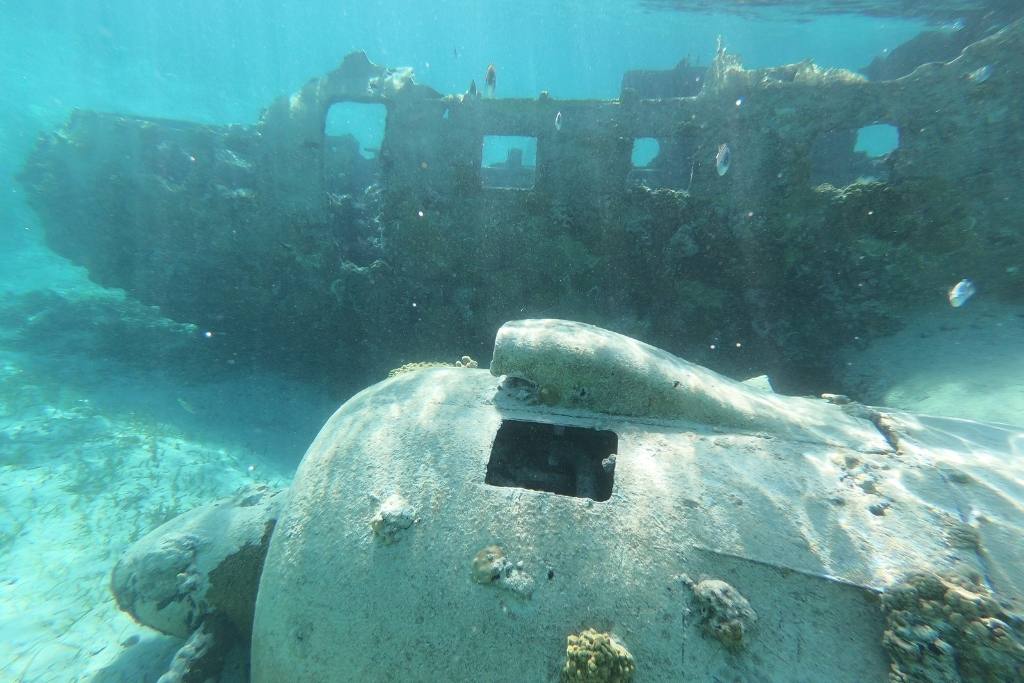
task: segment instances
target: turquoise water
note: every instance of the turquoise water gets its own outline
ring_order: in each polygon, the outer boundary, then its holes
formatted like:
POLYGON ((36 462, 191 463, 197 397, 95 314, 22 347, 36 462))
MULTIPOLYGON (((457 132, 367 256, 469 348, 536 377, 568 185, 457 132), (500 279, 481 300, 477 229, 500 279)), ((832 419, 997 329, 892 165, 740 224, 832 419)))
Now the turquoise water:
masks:
MULTIPOLYGON (((926 30, 961 31, 955 11, 943 17, 794 13, 770 8, 758 13, 692 13, 661 5, 608 0, 557 2, 452 2, 206 1, 134 2, 55 0, 35 3, 0 1, 0 370, 0 644, 0 681, 155 680, 180 642, 138 626, 116 610, 108 590, 109 569, 127 546, 159 523, 253 483, 286 486, 307 445, 333 410, 363 384, 405 362, 438 360, 430 354, 443 347, 458 356, 467 350, 486 363, 484 343, 503 320, 546 313, 556 306, 541 296, 478 321, 471 316, 480 293, 430 282, 407 293, 409 311, 435 301, 468 311, 410 353, 368 359, 355 379, 310 377, 308 358, 323 346, 303 343, 304 329, 289 329, 278 350, 258 359, 236 329, 223 335, 214 319, 176 319, 133 292, 90 281, 89 259, 51 252, 43 239, 46 228, 17 178, 39 137, 59 129, 75 109, 222 126, 255 123, 269 103, 338 66, 345 54, 362 49, 374 64, 414 68, 416 81, 445 94, 464 93, 472 80, 484 92, 487 66, 497 68, 496 99, 536 99, 543 90, 558 100, 615 100, 627 69, 669 70, 685 58, 693 65, 711 65, 719 35, 748 70, 812 60, 820 67, 859 70, 926 30), (124 657, 141 638, 148 656, 124 657)), ((699 309, 657 309, 662 317, 692 315, 709 329, 669 350, 700 354, 697 360, 737 376, 764 374, 765 349, 749 360, 735 356, 749 337, 709 321, 723 302, 708 283, 684 282, 676 293, 699 309)), ((353 134, 363 160, 377 160, 386 133, 381 111, 338 109, 326 121, 328 135, 353 134)), ((601 300, 621 316, 604 320, 581 305, 578 314, 642 338, 652 327, 637 310, 670 294, 651 291, 643 302, 601 300)), ((998 299, 979 285, 978 306, 1021 305, 1014 237, 1000 251, 998 299)), ((993 334, 981 359, 970 391, 985 395, 992 378, 1019 372, 1001 363, 1015 339, 993 334)), ((927 336, 981 329, 998 319, 1002 335, 1019 313, 974 307, 927 336)), ((855 150, 880 160, 903 144, 894 126, 877 125, 855 134, 855 150)), ((593 301, 587 251, 559 243, 570 254, 582 254, 568 274, 545 272, 534 283, 539 290, 578 276, 588 284, 579 301, 593 301)), ((506 138, 483 148, 483 166, 505 163, 511 149, 526 144, 523 165, 537 165, 537 144, 506 138)), ((387 239, 369 234, 346 246, 345 258, 365 269, 386 249, 387 239)), ((408 329, 392 327, 380 346, 418 337, 425 323, 410 311, 408 329)), ((645 169, 660 151, 652 137, 632 149, 632 166, 645 169)), ((914 315, 950 314, 942 286, 914 315)), ((294 274, 275 260, 269 278, 286 290, 294 274)), ((791 383, 803 393, 828 389, 792 370, 791 383)), ((859 335, 836 341, 836 353, 863 350, 859 335)), ((951 267, 936 277, 950 287, 970 274, 951 267)), ((167 288, 204 290, 205 284, 168 278, 167 288)), ((351 329, 353 348, 374 345, 363 329, 351 329)), ((368 296, 345 301, 354 310, 381 305, 368 296)), ((757 286, 805 291, 800 283, 772 281, 757 286)), ((916 400, 925 402, 944 392, 929 385, 916 400)), ((884 367, 856 386, 875 388, 884 367)), ((303 249, 297 238, 280 237, 284 249, 303 249)), ((770 278, 754 268, 748 273, 751 282, 770 278)), ((956 395, 936 410, 956 410, 956 395)), ((881 388, 864 399, 884 400, 881 388)), ((672 335, 654 330, 661 345, 672 335)), ((896 240, 882 231, 870 239, 896 240)), ((75 184, 73 173, 57 182, 75 184)), ((331 309, 322 318, 346 315, 331 309)), ((746 198, 729 195, 736 207, 746 198)))

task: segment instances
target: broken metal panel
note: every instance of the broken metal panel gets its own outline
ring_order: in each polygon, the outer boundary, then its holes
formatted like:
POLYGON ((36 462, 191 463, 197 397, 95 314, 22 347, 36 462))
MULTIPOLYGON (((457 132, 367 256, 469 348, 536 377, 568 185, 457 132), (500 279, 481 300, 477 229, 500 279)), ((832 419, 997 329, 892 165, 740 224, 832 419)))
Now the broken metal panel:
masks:
MULTIPOLYGON (((44 221, 48 243, 60 253, 87 267, 92 277, 106 285, 126 288, 144 301, 165 303, 168 290, 181 297, 203 269, 203 244, 216 239, 216 231, 226 232, 243 226, 259 224, 267 178, 257 166, 257 141, 246 127, 229 126, 219 127, 76 110, 59 133, 41 139, 21 178, 31 189, 29 201, 44 221)), ((258 231, 250 231, 237 241, 240 251, 261 251, 266 245, 258 231)))
POLYGON ((625 99, 630 91, 635 97, 643 99, 662 99, 697 96, 701 90, 707 67, 690 64, 688 59, 683 59, 671 70, 630 70, 625 72, 620 89, 620 99, 625 99))

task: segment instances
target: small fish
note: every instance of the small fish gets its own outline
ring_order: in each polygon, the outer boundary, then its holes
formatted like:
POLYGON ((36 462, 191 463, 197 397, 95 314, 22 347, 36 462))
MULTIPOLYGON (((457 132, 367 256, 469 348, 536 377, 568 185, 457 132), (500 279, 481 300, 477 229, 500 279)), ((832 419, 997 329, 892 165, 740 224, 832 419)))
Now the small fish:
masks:
POLYGON ((721 144, 718 149, 715 159, 717 172, 719 176, 723 176, 728 172, 731 161, 731 150, 727 144, 721 144))
POLYGON ((179 397, 177 398, 177 402, 182 409, 191 414, 196 415, 196 410, 190 403, 183 399, 179 397))
POLYGON ((992 67, 989 65, 985 65, 967 74, 967 79, 975 83, 980 84, 985 82, 992 76, 992 67))
POLYGON ((554 126, 556 131, 560 131, 562 127, 562 114, 559 110, 556 114, 554 121, 554 126))
POLYGON ((494 97, 496 82, 496 70, 494 65, 490 64, 487 69, 485 79, 485 84, 488 99, 494 97))
POLYGON ((962 307, 976 292, 976 288, 973 282, 969 278, 964 278, 951 289, 948 294, 948 299, 951 306, 955 308, 962 307))
POLYGON ((474 78, 469 85, 468 94, 471 97, 477 97, 479 92, 474 78))

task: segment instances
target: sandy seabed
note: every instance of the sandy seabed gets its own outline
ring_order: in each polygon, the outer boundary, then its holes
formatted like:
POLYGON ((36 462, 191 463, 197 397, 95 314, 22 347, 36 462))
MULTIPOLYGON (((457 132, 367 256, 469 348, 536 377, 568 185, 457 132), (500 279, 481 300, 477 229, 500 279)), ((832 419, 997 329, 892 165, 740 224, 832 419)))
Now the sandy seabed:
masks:
MULTIPOLYGON (((141 626, 117 608, 109 587, 111 570, 122 552, 134 541, 169 518, 257 483, 286 486, 302 453, 335 405, 310 388, 267 373, 225 373, 205 379, 175 373, 174 367, 141 367, 98 357, 94 351, 74 352, 75 331, 68 330, 70 341, 27 345, 18 338, 23 320, 0 321, 0 681, 68 683, 74 681, 146 683, 162 675, 182 641, 141 626)), ((76 268, 36 245, 8 251, 0 265, 0 314, 22 314, 15 302, 40 291, 58 294, 62 300, 103 300, 124 295, 96 287, 76 268)), ((38 315, 61 315, 66 309, 46 310, 45 300, 38 315)))
MULTIPOLYGON (((103 393, 132 390, 118 381, 73 391, 39 376, 37 364, 30 372, 17 354, 0 352, 0 509, 0 637, 0 681, 156 681, 181 642, 138 625, 116 607, 109 588, 110 572, 122 551, 135 540, 176 514, 232 494, 248 484, 286 485, 298 455, 283 459, 244 445, 212 441, 175 423, 173 417, 139 413, 111 413, 101 408, 103 393)), ((255 392, 273 396, 281 385, 258 378, 236 387, 238 396, 264 382, 255 392)), ((181 416, 192 419, 201 408, 182 399, 181 416)), ((146 386, 145 391, 175 392, 169 382, 161 387, 146 386)), ((218 390, 229 394, 231 388, 221 385, 218 390)))
POLYGON ((864 350, 851 350, 845 353, 844 382, 852 396, 864 403, 908 410, 921 413, 1024 426, 1024 306, 1010 306, 985 301, 980 295, 961 308, 940 305, 907 321, 905 327, 895 335, 876 340, 864 350))

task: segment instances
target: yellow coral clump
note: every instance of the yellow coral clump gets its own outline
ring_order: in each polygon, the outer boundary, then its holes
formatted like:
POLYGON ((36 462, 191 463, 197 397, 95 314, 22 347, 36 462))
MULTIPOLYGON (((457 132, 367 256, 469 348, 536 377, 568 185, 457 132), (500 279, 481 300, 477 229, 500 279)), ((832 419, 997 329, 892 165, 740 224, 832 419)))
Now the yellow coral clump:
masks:
POLYGON ((433 368, 449 368, 454 366, 450 363, 438 362, 415 362, 411 363, 407 363, 397 368, 390 370, 387 377, 390 378, 403 374, 433 368))
POLYGON ((561 676, 563 682, 602 683, 627 683, 632 680, 635 669, 635 663, 629 651, 609 634, 588 629, 578 634, 570 634, 567 641, 566 660, 561 676))
POLYGON ((478 363, 469 356, 463 356, 453 363, 440 362, 432 361, 407 363, 389 371, 388 378, 392 378, 399 375, 411 372, 434 368, 450 368, 454 367, 465 368, 478 368, 478 363))

